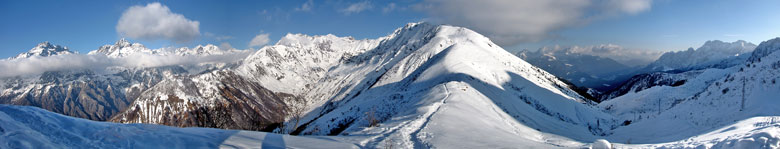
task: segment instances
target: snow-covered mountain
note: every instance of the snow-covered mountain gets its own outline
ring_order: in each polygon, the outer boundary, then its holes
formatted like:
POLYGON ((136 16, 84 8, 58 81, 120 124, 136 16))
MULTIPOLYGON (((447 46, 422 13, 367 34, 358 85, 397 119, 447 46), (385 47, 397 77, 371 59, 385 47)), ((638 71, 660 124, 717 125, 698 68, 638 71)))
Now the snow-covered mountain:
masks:
POLYGON ((51 42, 46 41, 46 42, 39 43, 38 45, 31 49, 27 52, 21 53, 14 57, 8 58, 9 60, 20 59, 28 58, 33 57, 44 57, 56 55, 72 54, 75 53, 71 51, 66 47, 60 45, 56 45, 49 43, 51 42))
MULTIPOLYGON (((276 131, 296 134, 325 135, 371 134, 369 138, 359 138, 362 146, 380 146, 386 141, 402 147, 448 146, 440 141, 453 139, 433 140, 422 135, 429 133, 449 133, 456 134, 479 130, 500 134, 492 137, 514 137, 525 138, 523 142, 503 142, 518 145, 529 142, 533 146, 546 146, 544 137, 528 138, 516 132, 524 132, 547 136, 541 131, 549 131, 555 134, 584 134, 588 136, 600 135, 619 122, 594 107, 595 103, 584 98, 555 76, 529 64, 497 46, 484 36, 465 28, 424 23, 414 23, 398 29, 390 35, 377 39, 357 40, 347 37, 323 36, 287 35, 274 45, 265 47, 247 58, 236 68, 193 76, 166 80, 146 92, 131 105, 129 109, 111 120, 119 122, 142 122, 181 126, 215 126, 202 124, 224 122, 240 124, 250 124, 241 116, 219 120, 195 118, 199 115, 216 115, 220 112, 241 111, 276 110, 260 113, 263 121, 256 126, 267 126, 273 128, 273 122, 284 122, 276 131), (472 119, 476 122, 501 122, 488 124, 496 126, 486 130, 480 127, 484 123, 465 123, 457 130, 431 125, 451 123, 459 119, 472 119), (477 110, 474 114, 461 114, 461 110, 452 111, 446 110, 449 106, 477 110), (235 106, 225 101, 236 101, 249 102, 248 106, 235 106), (288 94, 299 98, 280 98, 271 96, 288 94), (214 109, 208 112, 196 115, 198 109, 214 109), (245 86, 253 86, 273 91, 254 90, 245 86), (258 91, 267 92, 270 96, 260 97, 258 91), (456 116, 439 118, 435 113, 456 116), (380 123, 380 127, 365 127, 373 123, 380 123), (535 121, 540 123, 524 124, 520 121, 535 121), (276 116, 283 116, 282 121, 277 121, 276 116), (235 98, 231 95, 249 96, 235 98), (238 83, 249 84, 236 87, 238 83), (264 108, 254 109, 253 105, 264 108), (306 111, 297 115, 298 110, 306 111)), ((476 142, 462 142, 474 146, 476 142)), ((231 128, 228 124, 218 128, 231 128)), ((582 140, 591 137, 577 137, 582 140)))
POLYGON ((147 48, 143 45, 139 43, 131 43, 127 40, 123 38, 122 38, 116 42, 112 45, 105 45, 98 48, 97 50, 91 51, 88 53, 89 55, 102 54, 112 58, 116 58, 123 57, 133 54, 141 54, 139 53, 148 54, 152 54, 156 52, 147 48))
POLYGON ((635 67, 629 67, 609 58, 573 52, 574 48, 550 47, 545 47, 535 51, 523 50, 514 54, 522 59, 557 76, 578 86, 590 88, 600 91, 607 91, 620 85, 623 81, 634 75, 634 72, 639 68, 635 67))
POLYGON ((660 58, 643 69, 644 72, 652 72, 676 70, 700 69, 704 68, 713 67, 726 68, 743 63, 750 55, 749 53, 755 49, 757 45, 741 40, 733 42, 725 42, 718 40, 712 40, 706 42, 700 47, 696 49, 690 48, 688 50, 671 52, 664 53, 660 58))
MULTIPOLYGON (((194 70, 216 70, 231 66, 231 64, 221 63, 211 63, 207 64, 197 64, 197 66, 181 65, 163 65, 156 67, 129 67, 122 65, 110 67, 105 70, 81 69, 69 70, 47 71, 40 74, 8 77, 0 78, 0 104, 30 105, 43 108, 55 112, 71 116, 96 120, 107 120, 116 113, 124 111, 128 105, 148 89, 161 82, 164 78, 190 74, 194 70)), ((91 52, 87 58, 103 60, 111 60, 123 58, 135 54, 146 54, 161 55, 165 53, 160 50, 150 50, 138 43, 132 43, 122 38, 113 45, 107 45, 91 52)), ((27 52, 9 60, 1 62, 10 64, 34 60, 45 60, 54 56, 60 56, 64 54, 75 54, 62 46, 57 46, 44 42, 27 52)), ((229 53, 236 51, 227 51, 211 48, 207 51, 216 51, 220 52, 202 52, 204 48, 200 47, 190 50, 186 48, 179 48, 182 55, 186 53, 194 53, 199 55, 187 57, 199 57, 229 53)), ((82 58, 74 56, 69 58, 82 58)), ((132 59, 133 62, 140 59, 132 59)))
POLYGON ((177 55, 185 56, 190 55, 207 55, 224 54, 231 51, 226 51, 232 49, 221 49, 218 47, 212 44, 208 44, 204 46, 203 45, 199 45, 191 49, 187 47, 177 48, 174 53, 177 55))
POLYGON ((216 55, 227 54, 233 52, 240 52, 234 49, 221 49, 217 46, 211 44, 203 45, 198 45, 194 48, 184 47, 176 48, 150 49, 139 43, 132 43, 122 37, 121 39, 116 42, 112 45, 106 45, 102 46, 95 50, 88 53, 89 55, 93 55, 100 54, 105 55, 111 58, 120 58, 129 56, 134 55, 142 54, 153 55, 167 55, 190 56, 201 56, 216 55))
MULTIPOLYGON (((613 140, 632 138, 634 143, 654 143, 678 140, 694 140, 698 138, 705 138, 717 140, 729 138, 713 134, 720 133, 746 138, 740 142, 730 142, 726 141, 715 144, 739 148, 778 148, 778 124, 777 117, 780 113, 776 108, 780 103, 777 99, 779 88, 776 80, 780 79, 780 73, 776 70, 780 68, 780 52, 774 52, 780 49, 780 38, 762 42, 751 54, 749 60, 733 67, 723 68, 711 68, 674 74, 668 73, 660 73, 666 82, 677 82, 670 85, 646 86, 641 90, 630 91, 623 95, 604 102, 599 105, 619 118, 629 120, 631 125, 616 129, 614 135, 610 136, 613 140), (692 134, 703 134, 697 137, 689 138, 692 134), (764 146, 739 146, 762 144, 764 146), (746 123, 753 126, 740 126, 746 123), (656 130, 651 133, 644 130, 656 130)), ((689 141, 681 141, 689 147, 693 147, 707 143, 689 141)))
MULTIPOLYGON (((353 80, 353 86, 344 91, 329 89, 337 93, 334 98, 327 99, 323 107, 314 110, 303 119, 304 124, 293 132, 298 134, 364 136, 368 137, 353 137, 365 147, 384 146, 385 142, 404 148, 419 147, 440 147, 444 148, 465 147, 547 146, 571 143, 569 139, 554 136, 570 134, 578 139, 587 139, 591 136, 600 135, 614 123, 611 117, 590 106, 593 102, 585 99, 556 77, 520 59, 496 45, 487 38, 469 29, 444 25, 438 26, 427 24, 411 24, 398 30, 378 46, 358 56, 355 64, 333 69, 329 76, 361 77, 353 80), (504 140, 499 138, 517 138, 512 140, 504 140)), ((331 83, 339 85, 339 81, 331 83)))

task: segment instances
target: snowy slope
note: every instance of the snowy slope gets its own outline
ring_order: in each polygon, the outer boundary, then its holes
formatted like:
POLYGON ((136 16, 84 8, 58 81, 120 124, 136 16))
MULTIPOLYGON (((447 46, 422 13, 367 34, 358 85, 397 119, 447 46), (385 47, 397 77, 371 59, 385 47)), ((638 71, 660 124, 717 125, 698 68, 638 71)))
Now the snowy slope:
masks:
POLYGON ((33 107, 0 105, 0 148, 219 148, 255 148, 259 147, 266 148, 358 148, 352 144, 337 142, 330 139, 307 137, 300 137, 258 132, 201 128, 181 128, 144 124, 121 124, 91 121, 83 119, 68 117, 33 107))
POLYGON ((744 64, 724 69, 713 68, 697 71, 693 77, 686 77, 687 81, 681 86, 656 86, 637 92, 632 92, 602 103, 598 106, 604 107, 619 118, 632 121, 629 125, 615 129, 609 139, 616 142, 647 143, 659 143, 670 142, 661 145, 675 147, 693 147, 697 146, 712 147, 740 148, 744 147, 775 148, 779 147, 780 132, 776 130, 780 127, 776 118, 780 113, 776 107, 780 106, 778 99, 780 88, 777 81, 780 77, 777 69, 780 69, 780 53, 774 51, 780 50, 777 46, 780 42, 779 38, 761 43, 753 54, 753 60, 744 64))
MULTIPOLYGON (((610 123, 616 123, 610 116, 600 111, 554 76, 529 64, 497 46, 484 36, 465 28, 442 25, 438 27, 424 23, 408 25, 399 30, 366 54, 358 55, 359 60, 349 65, 339 66, 327 73, 332 76, 365 77, 351 80, 353 84, 341 89, 321 107, 308 114, 305 125, 293 133, 317 135, 329 134, 350 136, 364 147, 379 147, 391 144, 404 148, 417 147, 494 147, 525 146, 552 147, 556 145, 574 146, 583 145, 559 135, 573 136, 577 139, 590 140, 611 127, 610 123), (379 127, 367 127, 371 122, 370 117, 374 117, 379 123, 379 127), (498 138, 516 138, 518 139, 502 141, 498 138)), ((321 86, 330 87, 327 82, 321 86)))
POLYGON ((183 76, 167 78, 146 91, 133 102, 127 109, 113 117, 110 121, 124 123, 143 123, 160 124, 183 127, 207 127, 228 129, 259 130, 269 131, 275 129, 283 121, 289 110, 286 102, 294 102, 298 98, 289 94, 273 92, 252 81, 246 80, 230 71, 217 71, 195 76, 183 76))

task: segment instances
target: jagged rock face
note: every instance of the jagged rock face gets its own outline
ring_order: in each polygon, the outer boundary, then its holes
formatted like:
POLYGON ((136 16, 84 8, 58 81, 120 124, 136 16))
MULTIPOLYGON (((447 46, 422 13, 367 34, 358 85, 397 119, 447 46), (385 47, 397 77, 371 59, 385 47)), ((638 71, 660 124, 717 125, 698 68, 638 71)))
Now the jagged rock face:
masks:
POLYGON ((149 123, 183 127, 207 127, 229 129, 236 129, 269 131, 274 129, 284 122, 288 112, 288 108, 285 102, 299 99, 294 95, 283 93, 276 93, 265 88, 255 82, 247 80, 229 71, 217 71, 212 73, 191 77, 182 77, 166 80, 147 91, 135 101, 131 107, 122 113, 112 118, 110 121, 124 123, 149 123))
POLYGON ((40 107, 55 112, 71 116, 95 120, 105 120, 114 113, 118 112, 130 103, 122 93, 121 88, 112 87, 110 81, 104 80, 88 80, 82 78, 92 77, 94 74, 87 72, 71 74, 64 74, 60 72, 48 72, 41 75, 40 79, 33 83, 23 83, 23 80, 17 79, 18 83, 14 84, 8 84, 13 91, 4 92, 0 97, 0 101, 4 104, 27 105, 40 107))

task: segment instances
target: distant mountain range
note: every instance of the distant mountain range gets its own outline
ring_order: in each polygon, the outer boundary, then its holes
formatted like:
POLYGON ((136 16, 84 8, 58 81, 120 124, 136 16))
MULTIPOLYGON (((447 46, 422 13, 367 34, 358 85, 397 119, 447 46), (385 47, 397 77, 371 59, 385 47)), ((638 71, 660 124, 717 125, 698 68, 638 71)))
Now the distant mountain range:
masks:
MULTIPOLYGON (((556 75, 557 76, 578 86, 590 88, 594 90, 593 96, 600 96, 606 92, 611 92, 614 94, 624 84, 636 75, 649 74, 656 72, 667 72, 671 71, 678 72, 711 68, 726 68, 741 64, 748 59, 756 45, 742 40, 731 42, 725 42, 717 40, 706 41, 701 47, 696 49, 690 48, 685 51, 674 51, 663 53, 661 57, 653 62, 645 66, 629 67, 609 58, 580 53, 577 52, 575 48, 551 48, 547 47, 534 51, 526 50, 522 50, 514 54, 530 63, 556 75)), ((600 98, 610 98, 615 95, 607 95, 600 98)))
MULTIPOLYGON (((203 69, 219 69, 231 64, 222 64, 218 65, 203 65, 199 67, 191 66, 167 66, 150 68, 136 67, 113 67, 109 70, 98 70, 103 72, 99 72, 89 69, 68 70, 60 71, 46 71, 41 74, 7 77, 0 80, 2 92, 0 92, 0 103, 9 104, 37 106, 49 110, 67 115, 95 120, 107 120, 116 113, 123 110, 145 91, 166 78, 187 74, 191 71, 195 71, 203 69)), ((89 55, 104 55, 111 58, 120 58, 129 56, 133 54, 178 55, 189 55, 206 56, 240 51, 219 50, 216 46, 210 45, 197 47, 193 49, 185 48, 180 48, 174 51, 151 50, 138 43, 131 44, 124 38, 111 45, 106 45, 89 53, 89 55), (212 52, 204 52, 204 48, 212 52)), ((52 44, 48 42, 44 42, 29 50, 5 61, 13 63, 30 59, 45 59, 49 57, 65 56, 76 54, 65 47, 52 44)), ((144 59, 136 59, 133 61, 141 61, 144 59)))
POLYGON ((607 91, 621 84, 624 80, 633 76, 640 67, 630 67, 609 58, 597 56, 574 52, 572 48, 555 49, 546 47, 535 51, 523 50, 515 53, 518 57, 559 77, 576 85, 594 89, 598 91, 607 91))
POLYGON ((679 70, 685 70, 707 68, 712 67, 725 68, 740 64, 746 60, 750 55, 749 53, 753 51, 756 47, 754 44, 741 40, 733 42, 725 42, 717 40, 706 41, 701 47, 696 49, 690 48, 684 51, 666 52, 657 60, 644 68, 641 72, 653 72, 679 70))

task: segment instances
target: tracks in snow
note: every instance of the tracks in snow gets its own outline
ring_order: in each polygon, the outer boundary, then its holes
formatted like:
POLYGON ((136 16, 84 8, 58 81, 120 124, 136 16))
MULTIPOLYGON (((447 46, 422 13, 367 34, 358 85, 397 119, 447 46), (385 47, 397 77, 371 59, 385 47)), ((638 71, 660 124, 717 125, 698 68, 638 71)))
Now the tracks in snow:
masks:
POLYGON ((424 114, 419 116, 415 119, 411 121, 407 121, 403 122, 397 126, 393 127, 386 131, 382 132, 382 135, 377 137, 371 138, 368 142, 364 144, 364 147, 380 145, 384 140, 393 138, 390 136, 395 134, 403 138, 404 139, 402 142, 403 148, 416 148, 414 147, 430 148, 430 146, 425 145, 422 141, 419 136, 418 136, 423 128, 427 126, 430 120, 435 113, 440 110, 441 106, 444 104, 451 94, 446 84, 450 82, 442 84, 444 88, 445 92, 445 97, 442 98, 441 101, 433 103, 429 106, 430 108, 424 114), (395 132, 399 132, 398 134, 395 132))
POLYGON ((413 147, 417 147, 430 148, 432 147, 427 144, 423 143, 421 137, 428 137, 426 136, 420 136, 420 131, 428 125, 433 115, 437 113, 446 102, 449 97, 451 93, 449 91, 447 87, 447 83, 444 83, 445 96, 440 102, 434 103, 430 107, 434 110, 428 110, 425 115, 423 119, 418 119, 413 123, 411 124, 415 124, 422 123, 418 126, 412 127, 414 128, 418 128, 410 134, 408 135, 410 140, 413 144, 412 148, 413 147))

